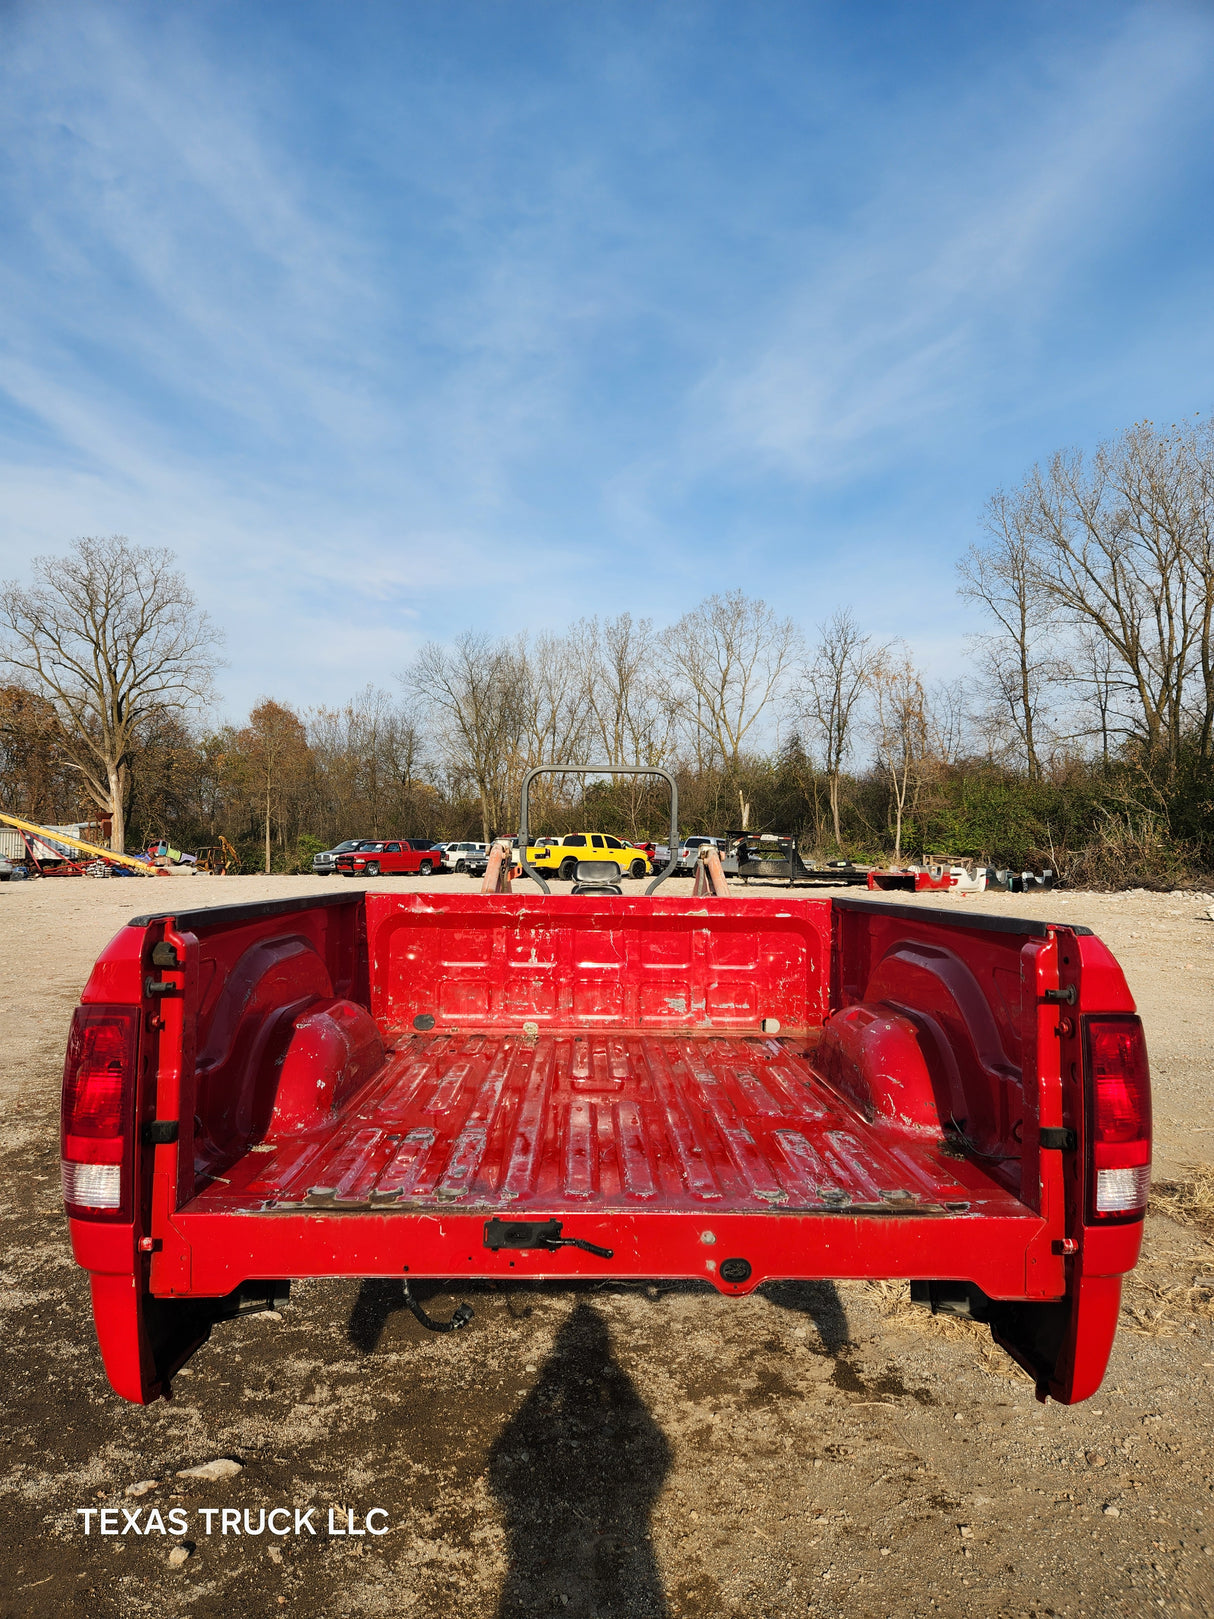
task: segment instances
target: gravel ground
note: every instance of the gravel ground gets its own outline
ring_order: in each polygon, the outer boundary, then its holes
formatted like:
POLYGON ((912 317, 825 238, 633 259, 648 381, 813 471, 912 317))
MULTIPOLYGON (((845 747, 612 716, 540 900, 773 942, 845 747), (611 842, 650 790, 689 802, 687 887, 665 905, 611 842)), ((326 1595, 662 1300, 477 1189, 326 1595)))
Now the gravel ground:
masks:
MULTIPOLYGON (((221 1326, 176 1383, 174 1400, 141 1411, 110 1394, 95 1349, 84 1281, 70 1260, 57 1194, 56 1095, 67 1019, 95 954, 131 913, 332 889, 334 880, 178 877, 149 893, 137 882, 62 880, 0 886, 0 1073, 7 1230, 0 1281, 4 1532, 0 1544, 0 1615, 395 1616, 757 1619, 761 1616, 1080 1615, 1214 1613, 1214 1439, 1208 1417, 1214 1362, 1214 1279, 1214 1228, 1152 1215, 1104 1390, 1077 1409, 1036 1405, 1031 1385, 977 1327, 924 1317, 896 1284, 775 1284, 735 1301, 694 1285, 430 1289, 429 1307, 443 1315, 465 1296, 477 1313, 466 1333, 438 1338, 417 1326, 392 1282, 316 1282, 297 1287, 285 1312, 221 1326), (83 1535, 81 1507, 186 1517, 185 1533, 83 1535), (317 1534, 224 1534, 216 1509, 261 1510, 311 1511, 317 1534), (225 1480, 181 1479, 177 1472, 224 1456, 242 1465, 225 1480), (351 1536, 377 1507, 387 1534, 351 1536)), ((1157 1178, 1175 1180, 1214 1158, 1211 1083, 1212 896, 1065 894, 928 898, 917 903, 1072 920, 1095 928, 1122 962, 1147 1025, 1157 1098, 1157 1178)), ((452 877, 427 884, 467 892, 472 884, 452 877)))

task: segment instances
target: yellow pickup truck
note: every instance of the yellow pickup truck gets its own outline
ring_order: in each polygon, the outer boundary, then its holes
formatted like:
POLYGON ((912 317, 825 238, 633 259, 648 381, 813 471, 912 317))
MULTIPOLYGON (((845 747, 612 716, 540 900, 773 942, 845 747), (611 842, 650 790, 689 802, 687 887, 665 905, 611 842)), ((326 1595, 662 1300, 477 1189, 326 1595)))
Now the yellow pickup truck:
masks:
POLYGON ((579 833, 556 839, 545 838, 527 847, 528 864, 546 875, 557 875, 561 880, 572 881, 579 861, 613 861, 619 869, 621 876, 639 878, 649 875, 652 869, 650 861, 643 851, 607 834, 579 833))

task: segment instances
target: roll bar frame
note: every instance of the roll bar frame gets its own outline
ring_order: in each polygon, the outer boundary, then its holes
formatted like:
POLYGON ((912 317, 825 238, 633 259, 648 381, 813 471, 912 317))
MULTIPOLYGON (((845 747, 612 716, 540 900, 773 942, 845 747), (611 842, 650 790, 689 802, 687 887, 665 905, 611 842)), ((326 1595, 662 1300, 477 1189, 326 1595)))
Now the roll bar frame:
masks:
POLYGON ((668 783, 671 796, 671 815, 668 865, 653 880, 645 890, 646 895, 652 894, 676 869, 679 854, 677 785, 672 773, 659 767, 628 767, 600 764, 579 766, 558 764, 540 766, 529 770, 523 780, 521 794, 521 821, 519 835, 519 861, 522 871, 539 885, 544 894, 551 894, 551 888, 541 873, 529 865, 527 858, 529 794, 532 781, 542 774, 579 774, 583 776, 594 774, 644 776, 660 777, 668 783))

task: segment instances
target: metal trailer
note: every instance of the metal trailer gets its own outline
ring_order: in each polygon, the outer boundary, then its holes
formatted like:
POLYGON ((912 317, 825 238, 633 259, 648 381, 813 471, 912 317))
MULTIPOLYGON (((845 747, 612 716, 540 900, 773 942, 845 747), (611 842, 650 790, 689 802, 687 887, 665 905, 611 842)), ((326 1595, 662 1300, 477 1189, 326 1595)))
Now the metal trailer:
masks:
POLYGON ((723 861, 724 875, 744 880, 785 881, 788 886, 853 886, 865 884, 869 868, 855 866, 851 861, 809 865, 803 860, 794 837, 781 835, 753 835, 737 828, 725 834, 730 852, 723 861), (747 845, 751 857, 739 863, 737 852, 740 842, 747 845))

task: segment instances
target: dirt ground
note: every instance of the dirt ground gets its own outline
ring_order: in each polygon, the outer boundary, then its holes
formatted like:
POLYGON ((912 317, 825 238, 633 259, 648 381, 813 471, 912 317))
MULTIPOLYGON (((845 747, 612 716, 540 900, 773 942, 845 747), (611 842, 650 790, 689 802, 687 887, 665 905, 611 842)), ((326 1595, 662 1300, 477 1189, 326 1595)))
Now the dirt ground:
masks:
MULTIPOLYGON (((96 1354, 84 1280, 69 1256, 57 1185, 57 1096, 67 1019, 97 951, 131 914, 331 889, 337 880, 179 877, 158 882, 58 880, 0 885, 0 1097, 4 1118, 0 1474, 0 1616, 253 1615, 623 1619, 761 1619, 765 1616, 1125 1616, 1214 1613, 1214 1225, 1153 1213, 1103 1391, 1076 1409, 1036 1404, 1031 1385, 978 1327, 928 1318, 897 1284, 774 1284, 737 1301, 696 1285, 429 1289, 428 1308, 444 1316, 464 1297, 477 1313, 466 1332, 437 1338, 404 1310, 398 1282, 318 1282, 297 1286, 283 1312, 222 1325, 175 1383, 174 1400, 140 1410, 111 1395, 96 1354), (84 1507, 188 1513, 186 1534, 83 1534, 84 1507), (249 1509, 249 1529, 273 1506, 312 1512, 315 1534, 203 1532, 205 1508, 249 1509), (242 1467, 226 1480, 178 1479, 176 1471, 225 1456, 242 1467), (340 1535, 380 1507, 385 1535, 340 1535)), ((1052 918, 1093 926, 1121 960, 1147 1026, 1156 1096, 1156 1181, 1175 1181, 1214 1158, 1213 1087, 1214 895, 925 896, 919 903, 1052 918)))

